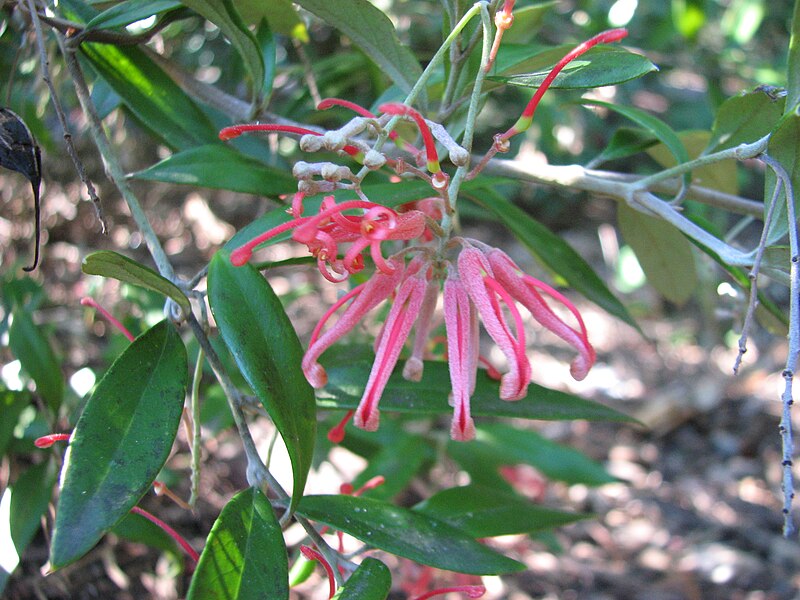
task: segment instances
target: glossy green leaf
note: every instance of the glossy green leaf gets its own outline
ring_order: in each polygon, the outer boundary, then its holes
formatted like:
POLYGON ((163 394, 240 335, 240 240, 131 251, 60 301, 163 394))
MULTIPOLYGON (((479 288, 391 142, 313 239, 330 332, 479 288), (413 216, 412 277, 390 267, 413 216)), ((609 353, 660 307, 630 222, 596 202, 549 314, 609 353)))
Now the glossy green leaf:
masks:
POLYGON ((276 196, 280 194, 292 193, 296 188, 297 183, 289 172, 269 166, 253 158, 222 144, 209 144, 178 152, 147 168, 132 174, 132 178, 228 190, 265 196, 276 196))
POLYGON ((47 404, 52 411, 56 413, 63 399, 64 393, 64 379, 60 368, 60 364, 49 342, 48 338, 39 326, 34 323, 28 311, 15 306, 12 312, 12 321, 8 332, 9 346, 13 355, 19 360, 23 369, 35 382, 37 392, 47 404))
POLYGON ((334 597, 334 600, 385 600, 388 596, 392 581, 390 570, 383 562, 371 557, 366 557, 359 566, 339 589, 334 597))
POLYGON ((4 490, 0 499, 0 548, 2 548, 3 559, 0 563, 0 594, 5 586, 9 577, 19 563, 24 550, 32 540, 40 527, 42 515, 46 512, 56 480, 56 469, 52 461, 49 460, 30 467, 20 475, 15 482, 4 490))
POLYGON ((73 562, 90 550, 103 534, 124 517, 150 487, 169 455, 178 427, 183 407, 188 379, 188 367, 186 351, 179 334, 171 323, 162 321, 137 338, 118 358, 99 382, 78 421, 65 456, 61 479, 61 490, 51 548, 50 561, 54 570, 73 562))
POLYGON ((230 253, 220 250, 210 262, 208 278, 209 304, 223 338, 242 374, 269 414, 285 443, 292 463, 294 480, 292 510, 301 497, 312 461, 316 427, 314 393, 304 376, 300 367, 303 352, 296 334, 278 298, 264 277, 252 266, 233 267, 230 262, 230 253))
POLYGON ((649 283, 665 298, 679 305, 684 304, 691 296, 697 287, 698 279, 691 243, 673 226, 660 219, 646 215, 629 207, 623 203, 617 205, 617 218, 622 236, 634 251, 649 283))
MULTIPOLYGON (((565 420, 580 419, 631 422, 631 418, 606 406, 563 392, 546 388, 531 382, 527 397, 515 402, 499 400, 499 384, 488 377, 482 368, 477 374, 475 391, 472 397, 471 406, 472 416, 489 416, 546 420, 565 420)), ((422 381, 411 382, 403 378, 399 368, 391 377, 381 398, 380 408, 387 411, 420 414, 450 414, 453 408, 448 403, 451 386, 447 364, 443 362, 426 361, 422 381)), ((322 363, 328 374, 328 385, 318 392, 318 407, 323 408, 355 409, 362 396, 371 367, 371 354, 349 347, 344 351, 340 348, 335 348, 324 357, 322 363)))
POLYGON ((31 403, 30 393, 3 389, 0 389, 0 457, 4 456, 9 443, 12 439, 13 433, 23 409, 31 403))
POLYGON ((98 251, 86 256, 82 262, 81 269, 85 274, 101 276, 114 279, 154 291, 172 299, 187 313, 191 311, 191 305, 185 294, 174 284, 153 270, 121 254, 111 251, 98 251))
POLYGON ((91 19, 86 25, 86 29, 106 29, 124 27, 138 21, 181 7, 182 2, 174 0, 126 0, 110 7, 91 19))
POLYGON ((757 91, 728 98, 717 111, 706 152, 718 151, 733 147, 743 143, 752 143, 771 132, 780 119, 784 105, 784 99, 772 99, 767 93, 757 91))
POLYGON ((472 198, 475 202, 491 210, 530 252, 546 266, 561 277, 574 289, 605 310, 638 330, 638 326, 626 308, 611 292, 606 285, 583 258, 562 239, 493 189, 486 188, 481 190, 479 198, 472 198))
POLYGON ((677 134, 663 121, 639 109, 630 106, 614 104, 597 100, 582 98, 580 104, 602 107, 616 112, 651 132, 663 143, 667 146, 675 158, 677 164, 686 163, 689 159, 688 153, 677 134))
POLYGON ((271 0, 267 2, 260 0, 237 0, 236 5, 244 20, 251 25, 258 25, 264 18, 269 23, 269 27, 276 33, 292 37, 303 43, 309 43, 309 35, 306 27, 290 0, 271 0))
POLYGON ((250 488, 237 494, 225 506, 213 526, 201 555, 186 600, 224 599, 229 600, 264 599, 277 600, 289 598, 288 574, 288 560, 282 532, 269 501, 258 488, 250 488))
POLYGON ((483 445, 497 456, 503 456, 505 464, 525 463, 533 466, 549 478, 559 480, 571 484, 581 483, 593 486, 616 482, 615 478, 608 474, 602 466, 577 450, 551 441, 531 430, 519 429, 500 423, 491 423, 478 426, 475 444, 483 445))
POLYGON ((409 92, 423 71, 409 48, 402 44, 392 23, 384 13, 368 0, 296 0, 296 3, 346 35, 405 92, 409 92))
POLYGON ((291 588, 301 584, 308 580, 314 572, 317 565, 316 561, 307 558, 299 553, 288 573, 289 587, 291 588))
POLYGON ((800 3, 795 2, 794 7, 790 31, 791 31, 787 64, 787 84, 786 111, 787 113, 793 110, 800 102, 800 3))
MULTIPOLYGON (((181 149, 218 141, 216 130, 205 114, 189 96, 143 51, 136 47, 122 47, 109 44, 85 43, 79 47, 97 74, 109 85, 139 122, 168 147, 181 149)), ((75 0, 60 0, 59 7, 67 18, 80 22, 89 22, 99 14, 89 4, 75 0)))
MULTIPOLYGON (((768 146, 767 151, 770 157, 779 162, 790 178, 794 192, 795 216, 799 205, 797 196, 800 192, 800 104, 795 111, 790 113, 783 118, 771 137, 768 146)), ((766 246, 770 246, 776 243, 787 234, 789 226, 785 190, 783 189, 777 200, 778 204, 774 212, 773 220, 769 227, 766 246)), ((768 214, 774 192, 777 179, 772 170, 768 168, 765 178, 765 204, 764 215, 768 214)))
MULTIPOLYGON (((643 76, 657 70, 656 66, 645 57, 616 46, 597 46, 567 65, 552 82, 550 89, 592 89, 597 87, 620 84, 643 76)), ((489 76, 490 80, 524 88, 538 88, 547 77, 554 63, 572 48, 564 48, 560 55, 547 68, 540 71, 518 74, 510 76, 489 76)))
POLYGON ((478 538, 529 533, 574 522, 591 516, 586 514, 564 512, 537 505, 522 497, 479 485, 462 486, 447 489, 414 506, 414 510, 446 522, 456 528, 465 531, 478 538))
POLYGON ((182 3, 204 17, 219 28, 242 58, 245 68, 252 80, 252 89, 255 94, 260 94, 264 84, 265 68, 259 45, 254 35, 246 26, 238 12, 235 3, 231 0, 182 0, 182 3))
POLYGON ((472 539, 469 535, 456 529, 445 523, 413 511, 369 498, 337 495, 303 497, 297 510, 298 514, 346 533, 374 547, 428 566, 469 574, 486 575, 516 572, 526 568, 522 564, 499 554, 472 539))

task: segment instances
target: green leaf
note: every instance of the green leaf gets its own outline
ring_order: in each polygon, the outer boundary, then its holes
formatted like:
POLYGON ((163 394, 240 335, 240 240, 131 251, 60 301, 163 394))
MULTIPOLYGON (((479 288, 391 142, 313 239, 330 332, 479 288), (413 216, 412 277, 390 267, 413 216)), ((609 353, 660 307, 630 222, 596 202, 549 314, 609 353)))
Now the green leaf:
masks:
POLYGON ((420 66, 413 54, 399 39, 393 25, 387 16, 368 0, 296 0, 296 3, 346 35, 372 60, 405 92, 410 91, 422 73, 420 66))
POLYGON ((791 34, 789 46, 787 65, 787 84, 786 111, 787 113, 793 110, 800 102, 800 3, 795 1, 791 26, 791 34))
POLYGON ((98 384, 78 421, 65 456, 61 479, 61 490, 51 548, 50 560, 53 569, 64 567, 82 556, 133 507, 149 488, 168 457, 177 431, 183 407, 188 379, 188 365, 185 347, 172 323, 162 321, 137 338, 116 360, 98 384))
POLYGON ((254 95, 259 95, 264 85, 265 67, 259 45, 253 33, 247 28, 237 10, 235 3, 230 0, 182 0, 183 4, 187 6, 217 26, 237 51, 243 60, 244 65, 252 80, 252 88, 254 95))
POLYGON ((269 414, 285 443, 293 466, 294 486, 290 510, 294 510, 302 494, 312 462, 316 427, 314 393, 304 376, 300 367, 303 352, 296 334, 278 298, 266 280, 251 266, 234 267, 230 262, 230 254, 224 250, 216 253, 209 266, 208 282, 209 304, 223 338, 242 374, 269 414))
POLYGON ((622 236, 634 251, 649 283, 666 299, 679 305, 683 304, 690 298, 697 286, 698 280, 691 244, 676 228, 662 220, 641 213, 631 208, 624 203, 618 203, 617 208, 617 218, 622 236))
POLYGON ((31 398, 29 393, 0 389, 0 457, 4 456, 9 443, 12 439, 13 433, 23 409, 30 404, 31 398))
POLYGON ((19 360, 23 369, 35 382, 37 392, 47 404, 54 414, 58 411, 64 396, 64 381, 59 362, 44 332, 33 321, 29 313, 21 307, 15 306, 12 311, 12 322, 9 328, 9 346, 13 355, 19 360))
POLYGON ((126 26, 138 21, 181 7, 181 2, 176 0, 126 0, 108 8, 90 20, 86 25, 86 29, 108 29, 126 26))
POLYGON ((577 450, 553 442, 530 430, 519 429, 500 423, 491 423, 478 426, 475 444, 482 445, 498 457, 502 457, 500 464, 512 464, 523 463, 533 466, 549 478, 572 484, 581 483, 592 486, 618 481, 606 472, 602 466, 577 450))
POLYGON ((388 596, 392 581, 390 569, 383 563, 375 558, 366 557, 335 595, 332 600, 385 600, 388 596))
POLYGON ((265 18, 269 24, 270 29, 279 34, 292 37, 303 43, 308 43, 310 40, 307 29, 290 0, 271 0, 267 2, 260 0, 237 0, 236 5, 242 17, 248 24, 257 25, 265 18))
POLYGON ((566 281, 571 287, 608 312, 640 331, 638 326, 623 304, 615 297, 586 261, 562 239, 493 189, 483 188, 479 198, 470 197, 475 202, 496 214, 501 221, 536 258, 566 281))
POLYGON ((525 568, 522 564, 499 554, 474 540, 466 534, 443 522, 410 510, 368 498, 336 495, 305 496, 300 503, 297 512, 305 517, 344 532, 372 546, 425 565, 461 573, 487 575, 516 572, 525 568))
POLYGON ((443 521, 478 538, 529 533, 574 522, 588 517, 591 515, 565 512, 536 505, 524 498, 479 485, 462 486, 447 489, 414 506, 414 510, 443 521))
POLYGON ((186 600, 202 600, 216 598, 229 600, 264 599, 289 599, 288 572, 288 559, 281 529, 276 519, 269 501, 258 488, 250 488, 237 494, 226 504, 212 528, 194 574, 186 600))
MULTIPOLYGON (((577 419, 633 422, 632 418, 603 405, 563 392, 543 387, 534 383, 530 384, 527 397, 515 402, 499 400, 499 384, 489 378, 484 370, 479 370, 471 403, 472 415, 545 420, 568 420, 577 419)), ((426 361, 422 381, 410 382, 403 378, 399 368, 391 377, 381 398, 380 409, 396 412, 420 414, 447 414, 453 412, 447 400, 451 390, 448 367, 444 362, 426 361)), ((322 363, 328 373, 328 385, 318 392, 319 396, 317 401, 319 408, 355 409, 362 396, 371 367, 371 357, 364 358, 363 353, 352 347, 337 347, 323 357, 322 363), (339 360, 330 359, 335 355, 339 360)))
POLYGON ((628 157, 648 149, 658 142, 657 138, 647 130, 636 128, 620 127, 613 134, 610 141, 597 158, 592 161, 595 165, 610 161, 628 157))
POLYGON ((184 149, 207 143, 212 143, 217 140, 217 132, 206 116, 189 96, 140 49, 131 47, 124 48, 106 44, 81 44, 81 49, 95 70, 119 96, 126 107, 138 120, 145 127, 166 145, 172 148, 184 149))
MULTIPOLYGON (((658 70, 656 66, 645 57, 616 46, 596 46, 577 59, 568 64, 555 78, 550 86, 551 89, 592 89, 597 87, 620 84, 658 70)), ((491 76, 487 79, 519 87, 538 88, 550 72, 552 66, 572 48, 559 49, 560 55, 544 70, 508 76, 491 76)), ((556 52, 548 51, 548 55, 556 52)))
MULTIPOLYGON (((800 192, 800 104, 797 109, 784 117, 770 138, 767 150, 769 156, 778 161, 786 171, 791 181, 794 193, 794 203, 796 212, 798 205, 797 197, 800 192)), ((786 192, 785 188, 777 199, 778 205, 774 212, 773 220, 769 227, 766 246, 772 246, 787 234, 789 225, 786 204, 786 192)), ((765 202, 764 215, 768 214, 777 181, 774 172, 768 168, 765 178, 765 202)))
POLYGON ((774 100, 766 93, 757 91, 750 93, 746 93, 727 99, 718 109, 705 153, 718 151, 733 147, 743 143, 752 143, 771 132, 780 119, 785 102, 781 99, 774 100))
POLYGON ((191 305, 185 294, 174 284, 153 270, 121 254, 111 251, 97 251, 85 257, 82 262, 81 269, 85 274, 101 276, 114 279, 154 291, 172 299, 187 313, 191 312, 191 305))
POLYGON ((628 106, 613 104, 597 100, 582 98, 580 104, 603 107, 616 112, 651 132, 663 143, 667 146, 675 158, 677 164, 688 162, 689 158, 687 151, 677 135, 669 126, 659 119, 639 109, 628 106))
POLYGON ((269 166, 253 158, 222 144, 209 144, 178 152, 147 168, 132 174, 131 177, 144 180, 158 181, 218 189, 223 189, 263 196, 274 196, 291 192, 296 189, 297 182, 289 172, 269 166))
POLYGON ((19 563, 25 549, 33 539, 41 524, 41 518, 47 509, 56 481, 56 470, 51 460, 30 467, 21 474, 14 483, 6 488, 0 498, 0 546, 3 550, 3 559, 0 563, 0 591, 1 593, 11 574, 19 563))

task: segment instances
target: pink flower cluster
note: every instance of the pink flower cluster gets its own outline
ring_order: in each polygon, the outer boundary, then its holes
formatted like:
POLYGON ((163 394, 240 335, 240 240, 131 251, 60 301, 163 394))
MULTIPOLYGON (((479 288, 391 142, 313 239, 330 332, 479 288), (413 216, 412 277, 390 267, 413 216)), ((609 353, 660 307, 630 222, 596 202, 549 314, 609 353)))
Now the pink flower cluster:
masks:
MULTIPOLYGON (((595 352, 588 339, 586 327, 576 307, 555 289, 523 272, 505 252, 472 239, 450 236, 453 211, 450 176, 441 169, 435 141, 447 146, 450 160, 467 179, 473 178, 496 153, 508 150, 508 139, 528 129, 541 96, 566 64, 598 43, 617 41, 628 33, 623 29, 605 31, 573 49, 554 66, 513 127, 495 137, 495 143, 476 167, 468 173, 470 154, 454 142, 442 126, 428 121, 418 112, 405 104, 385 103, 379 107, 380 117, 348 101, 331 99, 320 102, 319 109, 341 106, 360 114, 341 129, 324 133, 287 125, 237 125, 222 130, 220 137, 228 140, 246 131, 276 131, 303 135, 301 149, 339 151, 361 163, 366 171, 387 167, 399 175, 411 175, 429 182, 434 196, 395 210, 368 200, 360 190, 361 177, 333 163, 305 164, 294 172, 301 183, 289 209, 292 219, 261 234, 231 253, 233 265, 246 264, 257 246, 290 230, 292 239, 305 245, 316 259, 320 273, 331 282, 340 282, 365 268, 363 255, 367 250, 377 270, 369 280, 351 289, 325 314, 313 332, 301 365, 308 382, 317 389, 327 385, 327 375, 319 360, 321 355, 350 331, 373 309, 391 298, 391 307, 375 343, 375 359, 360 403, 328 437, 339 441, 350 415, 360 429, 375 430, 379 423, 379 402, 413 328, 414 338, 402 371, 405 378, 416 382, 422 379, 425 352, 433 329, 440 295, 442 299, 454 414, 450 433, 454 440, 471 440, 476 434, 469 404, 476 386, 480 323, 505 356, 507 371, 500 378, 499 397, 510 402, 525 397, 532 377, 520 304, 543 326, 577 350, 570 372, 577 381, 584 378, 595 361, 595 352), (371 148, 363 139, 370 135, 393 139, 414 157, 417 167, 381 153, 379 141, 371 148), (392 118, 414 121, 424 143, 424 151, 399 140, 389 124, 392 118), (303 216, 305 196, 335 190, 351 190, 360 198, 337 203, 334 196, 325 196, 316 215, 303 216), (559 303, 572 317, 569 325, 549 302, 559 303), (384 256, 385 242, 401 246, 397 253, 384 256), (342 310, 334 325, 325 328, 332 316, 342 310)), ((496 45, 512 21, 513 0, 507 0, 498 14, 496 45)))

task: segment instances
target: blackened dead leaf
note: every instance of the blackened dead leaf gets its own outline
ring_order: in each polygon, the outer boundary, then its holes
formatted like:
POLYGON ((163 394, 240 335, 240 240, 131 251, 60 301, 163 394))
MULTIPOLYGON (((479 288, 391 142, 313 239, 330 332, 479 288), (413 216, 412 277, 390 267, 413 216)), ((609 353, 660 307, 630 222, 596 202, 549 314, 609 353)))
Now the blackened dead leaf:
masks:
POLYGON ((35 270, 39 260, 40 232, 40 204, 41 162, 40 150, 27 126, 19 116, 9 109, 0 106, 0 166, 22 173, 30 182, 33 190, 35 214, 35 240, 33 264, 29 267, 24 267, 25 272, 35 270))

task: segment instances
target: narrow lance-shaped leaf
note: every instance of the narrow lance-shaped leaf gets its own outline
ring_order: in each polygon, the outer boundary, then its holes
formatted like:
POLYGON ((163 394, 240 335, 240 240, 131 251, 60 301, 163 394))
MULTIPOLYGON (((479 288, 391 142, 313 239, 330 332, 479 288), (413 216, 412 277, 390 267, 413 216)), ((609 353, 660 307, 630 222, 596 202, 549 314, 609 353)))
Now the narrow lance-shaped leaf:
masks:
POLYGON ((75 427, 65 457, 61 477, 61 490, 50 552, 50 561, 53 569, 64 567, 82 556, 133 507, 149 488, 168 457, 180 422, 188 379, 188 367, 186 351, 179 334, 171 323, 162 321, 137 338, 113 364, 98 384, 75 427))
POLYGON ((266 280, 251 266, 234 267, 230 262, 230 252, 219 251, 209 265, 208 285, 210 306, 222 336, 243 375, 268 412, 285 443, 292 463, 294 484, 291 508, 295 507, 303 491, 312 460, 316 426, 314 395, 300 368, 303 352, 296 334, 278 298, 266 280))
POLYGON ((287 554, 282 532, 269 501, 258 488, 250 488, 237 494, 226 504, 212 528, 201 556, 188 593, 187 600, 225 599, 230 600, 266 599, 275 600, 288 599, 289 595, 287 554))
MULTIPOLYGON (((669 148, 676 160, 677 165, 688 162, 689 158, 687 151, 676 133, 665 123, 659 119, 637 108, 600 101, 582 98, 580 104, 602 107, 614 111, 650 131, 663 143, 669 148)), ((688 185, 688 174, 683 178, 688 185)))
MULTIPOLYGON (((592 89, 597 87, 620 84, 643 76, 657 70, 656 66, 645 57, 617 47, 595 47, 587 52, 579 59, 573 61, 563 69, 550 85, 550 89, 592 89)), ((506 76, 489 76, 490 80, 519 87, 538 88, 550 72, 550 68, 536 72, 522 73, 506 76)), ((566 47, 558 52, 548 51, 548 55, 553 54, 560 58, 572 48, 566 47)))
POLYGON ((112 278, 157 292, 172 299, 187 313, 191 311, 191 305, 185 294, 174 284, 153 270, 121 254, 111 251, 97 251, 85 257, 80 268, 85 274, 102 276, 112 278))
POLYGON ((149 17, 170 11, 182 7, 182 2, 175 0, 126 0, 108 8, 90 20, 86 25, 86 29, 106 29, 126 26, 149 17))
POLYGON ((565 512, 537 505, 522 497, 495 489, 477 485, 450 488, 442 491, 415 506, 414 510, 444 521, 457 528, 468 532, 476 537, 488 537, 528 533, 564 525, 590 516, 585 514, 565 512))
POLYGON ((791 34, 789 46, 789 51, 787 63, 787 87, 786 112, 793 110, 796 105, 800 104, 800 3, 795 2, 791 26, 791 34))
POLYGON ((467 534, 443 522, 407 509, 364 497, 322 495, 304 497, 300 503, 297 512, 305 517, 349 534, 374 547, 430 566, 462 573, 485 575, 508 573, 524 570, 524 565, 497 553, 473 539, 467 534))
MULTIPOLYGON (((549 389, 531 382, 527 397, 517 402, 508 402, 499 399, 498 383, 490 379, 482 368, 478 373, 475 390, 471 402, 472 416, 486 416, 545 420, 568 420, 575 419, 621 421, 631 422, 635 420, 609 407, 557 390, 549 389)), ((418 382, 411 382, 403 378, 399 372, 391 377, 381 399, 381 409, 388 411, 419 414, 446 414, 453 411, 447 400, 451 390, 451 385, 447 363, 426 360, 422 380, 418 382)), ((318 392, 319 396, 317 401, 320 408, 355 409, 362 395, 371 366, 371 359, 362 357, 358 348, 349 347, 343 352, 340 348, 323 357, 322 363, 328 374, 328 385, 318 392)), ((570 368, 565 364, 565 373, 570 368)))
POLYGON ((178 152, 147 168, 132 174, 132 178, 236 191, 264 196, 275 196, 292 192, 296 187, 296 182, 286 170, 282 170, 269 166, 254 158, 241 153, 229 147, 216 144, 209 144, 178 152))
POLYGON ((732 97, 726 100, 717 111, 706 152, 717 151, 736 146, 742 143, 752 143, 770 133, 778 122, 781 116, 785 101, 780 98, 774 98, 761 90, 732 97))

